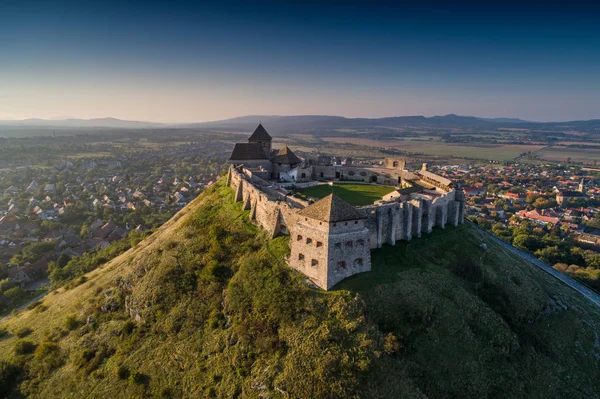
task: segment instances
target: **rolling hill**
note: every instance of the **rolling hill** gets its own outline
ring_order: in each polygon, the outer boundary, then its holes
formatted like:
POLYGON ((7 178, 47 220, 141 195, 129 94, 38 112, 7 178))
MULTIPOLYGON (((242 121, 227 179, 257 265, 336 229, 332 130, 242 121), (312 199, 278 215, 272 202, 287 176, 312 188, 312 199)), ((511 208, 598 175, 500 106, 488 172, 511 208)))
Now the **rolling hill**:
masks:
POLYGON ((450 114, 449 115, 428 117, 420 116, 406 116, 375 118, 348 118, 339 116, 313 115, 280 116, 274 115, 251 115, 216 121, 198 123, 166 124, 138 121, 131 121, 112 118, 80 119, 64 119, 50 120, 42 119, 8 120, 0 121, 0 135, 25 135, 25 133, 36 135, 48 133, 43 130, 63 129, 68 130, 78 129, 83 133, 93 133, 96 128, 127 129, 142 129, 183 128, 188 129, 247 132, 253 130, 260 121, 273 134, 289 133, 311 133, 320 134, 334 131, 375 129, 424 128, 450 129, 454 128, 471 129, 486 129, 513 128, 537 130, 597 132, 600 128, 600 119, 581 121, 551 122, 533 122, 512 118, 483 118, 450 114), (37 132, 33 129, 42 130, 37 132))
POLYGON ((595 397, 600 390, 599 310, 567 287, 507 251, 470 226, 436 231, 426 238, 373 251, 373 272, 348 278, 328 293, 307 287, 302 276, 286 266, 283 260, 289 251, 286 236, 270 240, 248 220, 248 212, 233 202, 233 193, 221 180, 140 244, 74 283, 50 293, 40 304, 0 322, 5 333, 0 340, 0 392, 37 398, 65 397, 82 398, 169 397, 372 398, 409 397, 595 397))

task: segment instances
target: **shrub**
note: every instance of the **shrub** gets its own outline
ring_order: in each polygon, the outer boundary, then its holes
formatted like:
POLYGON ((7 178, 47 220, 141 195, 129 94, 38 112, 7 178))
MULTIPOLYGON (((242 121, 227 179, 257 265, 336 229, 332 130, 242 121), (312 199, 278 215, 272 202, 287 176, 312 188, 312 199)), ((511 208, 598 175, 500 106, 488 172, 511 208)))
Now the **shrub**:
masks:
POLYGON ((74 330, 79 327, 80 323, 76 316, 77 315, 72 314, 66 317, 66 319, 65 324, 67 329, 71 331, 74 330))
POLYGON ((17 341, 14 346, 14 350, 15 354, 20 355, 24 355, 33 353, 36 348, 36 345, 32 342, 27 340, 23 340, 21 341, 17 341))
POLYGON ((16 331, 15 330, 15 335, 19 338, 23 338, 31 334, 33 331, 32 329, 25 327, 23 327, 16 331))
POLYGON ((133 331, 135 327, 136 326, 134 322, 130 320, 128 320, 123 324, 122 329, 122 331, 124 335, 130 335, 133 331))
POLYGON ((35 359, 40 359, 51 355, 55 355, 59 350, 59 348, 57 344, 53 342, 49 341, 43 341, 36 349, 34 355, 35 359))
POLYGON ((119 379, 123 380, 128 378, 129 376, 129 370, 127 367, 127 366, 122 365, 118 367, 117 371, 117 375, 119 379))
POLYGON ((129 375, 129 381, 137 385, 143 385, 147 383, 148 381, 148 376, 136 370, 132 370, 129 375))
POLYGON ((55 343, 50 341, 43 341, 36 349, 34 353, 34 357, 35 361, 32 368, 37 370, 46 374, 62 365, 62 359, 60 355, 60 350, 59 346, 55 343))
POLYGON ((28 310, 32 310, 39 306, 42 302, 39 300, 37 301, 35 301, 27 305, 26 308, 28 310))
POLYGON ((9 397, 10 395, 18 385, 18 377, 21 371, 19 367, 7 361, 2 360, 0 363, 0 397, 9 397))
POLYGON ((391 355, 395 353, 399 350, 401 345, 400 344, 396 336, 392 333, 388 333, 385 338, 384 341, 384 350, 386 354, 391 355))

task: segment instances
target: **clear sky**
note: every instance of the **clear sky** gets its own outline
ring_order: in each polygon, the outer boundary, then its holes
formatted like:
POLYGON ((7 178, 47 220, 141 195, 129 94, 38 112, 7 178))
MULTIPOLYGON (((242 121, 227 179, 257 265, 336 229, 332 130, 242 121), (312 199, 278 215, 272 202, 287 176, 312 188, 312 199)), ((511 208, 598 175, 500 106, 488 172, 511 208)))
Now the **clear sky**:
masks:
POLYGON ((0 0, 0 119, 70 117, 89 118, 110 116, 125 119, 167 122, 197 122, 251 114, 320 114, 369 117, 412 115, 440 115, 449 113, 489 117, 514 117, 544 121, 600 118, 600 5, 574 1, 522 3, 484 1, 458 4, 452 1, 370 2, 283 1, 203 2, 172 1, 161 5, 145 2, 0 0))

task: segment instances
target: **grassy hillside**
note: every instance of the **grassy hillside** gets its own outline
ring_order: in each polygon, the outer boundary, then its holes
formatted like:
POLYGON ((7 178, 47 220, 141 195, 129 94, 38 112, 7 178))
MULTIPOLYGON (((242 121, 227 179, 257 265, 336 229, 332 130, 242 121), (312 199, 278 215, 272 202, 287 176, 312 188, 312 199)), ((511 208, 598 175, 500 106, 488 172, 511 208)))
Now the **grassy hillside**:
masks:
POLYGON ((307 288, 301 276, 283 264, 288 249, 285 236, 269 242, 256 227, 247 222, 248 213, 232 202, 233 192, 219 183, 194 201, 151 236, 126 253, 87 275, 86 283, 51 293, 34 309, 24 311, 0 323, 6 332, 0 340, 0 390, 12 390, 11 396, 52 397, 296 397, 309 398, 364 397, 547 397, 551 396, 592 397, 600 390, 599 312, 567 288, 498 247, 468 227, 436 232, 432 237, 373 251, 374 271, 342 282, 335 290, 327 293, 307 288), (487 241, 488 251, 479 248, 482 241, 487 241))

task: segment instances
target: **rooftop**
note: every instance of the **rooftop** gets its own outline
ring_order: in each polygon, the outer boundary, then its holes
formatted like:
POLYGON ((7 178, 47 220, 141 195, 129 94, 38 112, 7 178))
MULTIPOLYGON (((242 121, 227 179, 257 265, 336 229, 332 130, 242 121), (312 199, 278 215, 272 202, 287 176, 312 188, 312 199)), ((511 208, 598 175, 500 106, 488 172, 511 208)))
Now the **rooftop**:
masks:
POLYGON ((261 124, 260 123, 248 140, 249 142, 254 141, 263 141, 268 140, 268 141, 272 140, 272 138, 261 124))
POLYGON ((294 153, 286 144, 285 147, 281 149, 273 159, 273 162, 284 164, 295 164, 300 163, 303 161, 297 156, 294 153))
POLYGON ((298 215, 326 222, 336 222, 360 219, 362 218, 359 212, 352 206, 334 194, 331 194, 326 197, 305 208, 298 212, 298 215))
POLYGON ((236 143, 229 159, 231 161, 237 161, 262 159, 266 160, 270 158, 265 153, 262 147, 259 143, 236 143))

